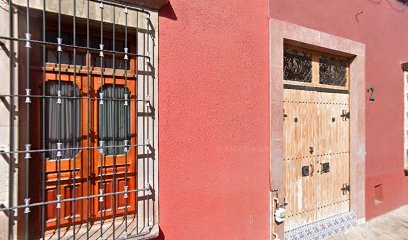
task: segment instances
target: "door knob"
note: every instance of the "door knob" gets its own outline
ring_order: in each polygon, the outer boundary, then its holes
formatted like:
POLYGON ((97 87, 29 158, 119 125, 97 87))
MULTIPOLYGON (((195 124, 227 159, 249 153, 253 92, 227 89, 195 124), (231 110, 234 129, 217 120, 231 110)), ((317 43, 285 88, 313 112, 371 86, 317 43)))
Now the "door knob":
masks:
POLYGON ((313 154, 314 150, 315 149, 311 146, 310 145, 309 150, 310 154, 313 154))

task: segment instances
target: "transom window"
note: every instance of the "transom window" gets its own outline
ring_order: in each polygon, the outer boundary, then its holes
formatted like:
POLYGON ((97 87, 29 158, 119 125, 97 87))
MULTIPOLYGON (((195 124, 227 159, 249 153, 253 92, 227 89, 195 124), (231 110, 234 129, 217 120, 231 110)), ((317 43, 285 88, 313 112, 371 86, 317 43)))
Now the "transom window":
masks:
POLYGON ((349 67, 348 59, 344 57, 326 53, 309 50, 293 46, 287 45, 284 49, 283 63, 284 61, 283 76, 285 81, 289 81, 293 84, 301 84, 319 87, 332 88, 342 88, 348 89, 349 67))
MULTIPOLYGON (((90 66, 93 67, 113 68, 113 54, 109 52, 105 52, 103 58, 100 57, 99 52, 101 41, 100 37, 90 37, 90 48, 97 49, 90 52, 91 59, 90 66)), ((87 51, 79 48, 76 51, 76 62, 74 62, 74 51, 66 46, 61 53, 61 64, 66 64, 82 66, 87 66, 87 51)), ((46 55, 46 61, 49 63, 58 63, 58 55, 57 46, 47 46, 46 55)), ((116 54, 115 59, 115 68, 117 69, 130 70, 130 64, 125 64, 123 54, 116 54)), ((73 45, 73 36, 71 32, 61 32, 62 43, 68 45, 73 45)), ((53 30, 48 30, 46 33, 47 42, 57 43, 58 36, 58 32, 53 30)), ((87 39, 86 35, 77 34, 75 40, 76 46, 87 47, 87 39)), ((125 47, 129 48, 130 44, 126 45, 124 40, 115 40, 115 51, 120 52, 124 52, 125 47)), ((103 37, 103 49, 106 50, 113 51, 113 45, 114 41, 108 37, 103 37)))

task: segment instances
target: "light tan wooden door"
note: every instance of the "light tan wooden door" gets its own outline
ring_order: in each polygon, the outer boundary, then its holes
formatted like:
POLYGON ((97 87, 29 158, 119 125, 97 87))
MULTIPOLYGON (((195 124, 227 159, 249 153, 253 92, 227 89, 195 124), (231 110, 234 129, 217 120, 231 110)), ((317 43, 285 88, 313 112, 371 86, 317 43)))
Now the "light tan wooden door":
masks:
POLYGON ((316 91, 310 90, 284 89, 284 155, 285 199, 287 203, 287 219, 285 225, 285 231, 338 214, 349 210, 349 192, 345 189, 349 182, 349 121, 348 117, 349 105, 348 94, 316 91))
POLYGON ((337 214, 349 211, 349 191, 346 189, 349 184, 349 122, 349 94, 337 93, 318 92, 316 94, 319 99, 317 104, 318 126, 316 136, 316 147, 315 149, 317 170, 318 172, 315 177, 318 184, 316 185, 317 205, 317 213, 316 220, 324 219, 337 214))

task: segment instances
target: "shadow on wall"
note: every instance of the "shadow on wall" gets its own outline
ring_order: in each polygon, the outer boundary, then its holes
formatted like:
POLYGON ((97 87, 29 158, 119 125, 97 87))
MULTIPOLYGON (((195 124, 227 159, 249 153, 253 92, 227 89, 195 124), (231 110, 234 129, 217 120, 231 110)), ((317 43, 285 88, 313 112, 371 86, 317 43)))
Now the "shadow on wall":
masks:
POLYGON ((159 14, 160 17, 164 17, 172 20, 177 20, 177 17, 171 4, 172 3, 168 3, 168 4, 164 6, 160 9, 159 14))
POLYGON ((161 228, 159 228, 159 236, 153 240, 165 240, 165 237, 163 232, 161 228))

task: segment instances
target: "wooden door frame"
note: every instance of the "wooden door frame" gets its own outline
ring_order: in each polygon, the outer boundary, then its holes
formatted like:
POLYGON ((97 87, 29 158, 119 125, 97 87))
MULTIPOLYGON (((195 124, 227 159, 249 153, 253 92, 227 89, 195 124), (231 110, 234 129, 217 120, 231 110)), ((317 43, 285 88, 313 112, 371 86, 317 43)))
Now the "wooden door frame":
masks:
MULTIPOLYGON (((271 206, 275 192, 271 190, 277 190, 280 202, 283 202, 285 194, 284 189, 284 175, 283 150, 284 133, 283 130, 283 53, 284 45, 288 44, 308 49, 337 55, 347 57, 350 61, 350 171, 350 210, 356 215, 360 222, 365 222, 365 157, 366 153, 365 140, 365 45, 361 43, 290 23, 274 19, 270 19, 269 25, 270 45, 270 152, 270 176, 271 206)), ((284 236, 284 223, 278 225, 274 219, 274 215, 270 207, 271 235, 271 239, 273 239, 273 233, 277 233, 280 237, 284 236)))

